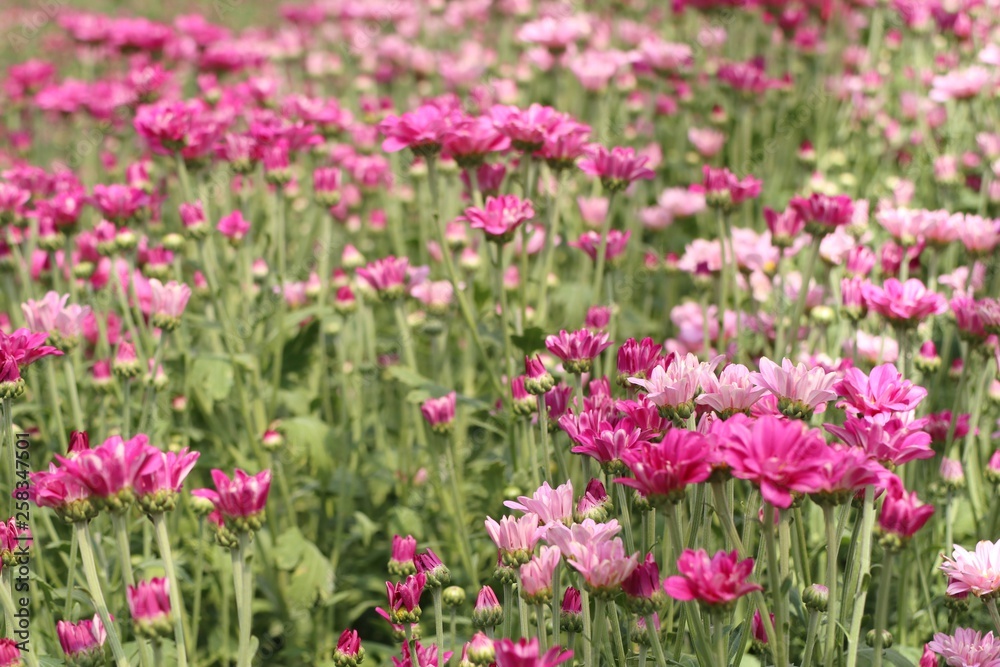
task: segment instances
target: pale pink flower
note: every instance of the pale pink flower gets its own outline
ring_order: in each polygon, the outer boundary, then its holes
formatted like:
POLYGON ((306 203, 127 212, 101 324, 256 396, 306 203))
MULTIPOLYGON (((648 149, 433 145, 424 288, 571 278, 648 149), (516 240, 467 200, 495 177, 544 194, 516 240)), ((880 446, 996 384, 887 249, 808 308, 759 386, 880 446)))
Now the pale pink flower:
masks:
POLYGON ((837 379, 837 373, 828 373, 818 367, 810 369, 803 363, 795 365, 787 358, 783 359, 781 367, 767 357, 761 357, 759 364, 760 372, 752 374, 751 380, 756 386, 764 388, 778 399, 779 407, 785 414, 791 413, 802 418, 807 418, 814 412, 824 412, 827 402, 836 398, 837 394, 832 388, 837 379))
POLYGON ((515 195, 504 195, 497 197, 487 197, 484 208, 472 207, 466 209, 462 218, 470 223, 470 227, 483 230, 488 239, 500 243, 504 243, 511 240, 516 229, 524 223, 534 217, 534 210, 530 200, 523 200, 515 195))
POLYGON ((532 497, 520 496, 517 501, 505 501, 504 505, 508 508, 536 514, 542 524, 561 523, 571 523, 573 516, 573 490, 571 480, 553 489, 546 481, 535 492, 532 497))
POLYGON ((983 540, 977 543, 975 550, 971 552, 959 545, 955 544, 952 557, 945 557, 940 569, 948 576, 947 594, 952 597, 970 593, 978 597, 992 596, 1000 590, 1000 541, 994 542, 983 540))
POLYGON ((851 339, 845 340, 843 347, 846 354, 855 354, 861 359, 869 363, 874 364, 886 362, 893 363, 898 359, 899 353, 898 342, 892 336, 877 336, 858 330, 853 340, 851 339))
POLYGON ((710 158, 716 155, 723 147, 726 141, 726 136, 722 132, 709 128, 690 128, 688 131, 688 139, 702 157, 710 158))
POLYGON ((591 543, 574 542, 572 551, 566 553, 568 564, 580 573, 591 592, 605 592, 616 591, 638 566, 638 558, 636 554, 627 557, 623 543, 620 537, 608 540, 591 543))
POLYGON ((995 638, 992 632, 985 634, 971 629, 957 628, 952 636, 941 633, 936 633, 933 640, 926 646, 945 659, 945 663, 950 667, 1000 667, 1000 638, 995 638))
POLYGON ((724 417, 740 412, 748 413, 753 404, 765 393, 765 389, 756 387, 752 380, 749 368, 740 364, 732 364, 725 367, 718 378, 712 373, 705 373, 702 377, 702 393, 696 399, 696 404, 706 406, 724 417))
POLYGON ((655 175, 654 171, 646 166, 649 161, 648 157, 636 153, 635 148, 616 146, 609 150, 601 145, 593 144, 588 151, 588 156, 579 163, 580 169, 585 173, 599 178, 606 189, 613 192, 623 190, 636 180, 651 180, 655 175))
POLYGON ((60 346, 72 346, 78 341, 84 326, 84 321, 92 311, 88 306, 68 305, 70 294, 62 295, 50 290, 40 301, 29 300, 20 306, 29 329, 34 332, 49 334, 53 342, 60 346))
POLYGON ((610 541, 623 529, 615 518, 605 522, 598 522, 586 517, 582 522, 567 526, 559 523, 551 524, 545 536, 547 542, 559 547, 564 556, 568 557, 586 546, 610 541))
POLYGON ((724 358, 718 355, 710 362, 702 362, 693 354, 689 353, 685 356, 676 358, 665 368, 659 364, 653 368, 648 378, 634 377, 627 378, 629 382, 645 389, 651 402, 661 408, 665 408, 682 418, 689 416, 694 407, 693 401, 702 385, 712 381, 706 379, 706 375, 714 375, 714 370, 724 358))
POLYGON ((529 512, 518 518, 511 516, 504 516, 499 523, 491 517, 487 517, 485 524, 487 532, 500 551, 506 561, 523 561, 527 559, 541 535, 538 515, 529 512))
POLYGON ((151 297, 150 311, 152 316, 154 325, 166 329, 175 328, 178 324, 192 293, 190 287, 185 284, 171 281, 164 285, 158 279, 152 278, 149 282, 151 297))
POLYGON ((522 595, 529 599, 551 596, 552 592, 553 574, 561 559, 561 553, 558 547, 552 546, 542 546, 534 557, 520 567, 520 578, 522 595))
POLYGON ((882 288, 865 282, 862 291, 868 307, 881 315, 892 324, 900 326, 911 326, 932 315, 943 314, 949 307, 944 297, 927 289, 921 280, 912 278, 903 283, 894 278, 888 278, 882 288))
POLYGON ((928 394, 927 390, 905 379, 893 365, 886 363, 874 368, 868 377, 859 368, 851 368, 845 371, 843 379, 838 381, 833 388, 844 400, 837 405, 844 408, 849 414, 871 418, 878 417, 886 417, 894 413, 904 413, 914 409, 928 394))
POLYGON ((974 97, 989 83, 991 76, 990 72, 985 68, 977 65, 961 70, 954 70, 942 75, 933 77, 932 89, 929 95, 930 99, 939 102, 945 102, 949 100, 962 100, 974 97))

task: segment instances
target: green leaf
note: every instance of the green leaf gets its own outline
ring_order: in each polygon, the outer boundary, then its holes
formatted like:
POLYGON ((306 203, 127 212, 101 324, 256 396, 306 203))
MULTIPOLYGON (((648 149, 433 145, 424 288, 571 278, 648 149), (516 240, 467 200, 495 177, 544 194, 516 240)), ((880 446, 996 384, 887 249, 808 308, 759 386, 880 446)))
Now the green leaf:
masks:
MULTIPOLYGON (((894 649, 888 649, 884 651, 883 662, 899 667, 914 667, 914 663, 909 660, 894 649)), ((874 661, 874 650, 871 648, 862 648, 858 650, 858 667, 866 667, 872 665, 874 661)))
POLYGON ((329 562, 312 542, 303 539, 302 546, 302 558, 292 573, 287 591, 289 605, 293 608, 314 606, 318 600, 327 598, 333 594, 333 572, 329 562))
POLYGON ((272 552, 276 568, 287 571, 291 571, 299 564, 302 559, 305 547, 306 541, 300 530, 295 526, 283 532, 272 552))
POLYGON ((308 464, 314 473, 326 473, 332 469, 332 462, 327 445, 327 441, 331 431, 330 427, 318 418, 309 416, 300 416, 282 420, 281 429, 289 446, 294 451, 300 451, 306 453, 308 464))
POLYGON ((523 334, 511 336, 511 341, 527 355, 529 355, 536 351, 544 349, 545 345, 546 332, 539 327, 530 327, 525 329, 523 334))
POLYGON ((379 529, 377 524, 371 520, 368 516, 361 512, 354 512, 355 523, 351 532, 361 539, 362 545, 366 548, 370 546, 373 538, 379 529))
POLYGON ((196 399, 203 412, 208 413, 213 412, 215 402, 227 398, 233 386, 234 376, 232 365, 228 361, 201 357, 196 357, 191 367, 191 384, 196 399))

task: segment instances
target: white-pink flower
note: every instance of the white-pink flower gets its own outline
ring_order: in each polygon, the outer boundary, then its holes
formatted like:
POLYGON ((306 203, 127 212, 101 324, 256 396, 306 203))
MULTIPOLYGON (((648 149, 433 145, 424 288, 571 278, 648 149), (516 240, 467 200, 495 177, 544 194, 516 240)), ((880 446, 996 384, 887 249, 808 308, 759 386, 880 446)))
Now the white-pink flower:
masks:
POLYGON ((836 373, 827 373, 821 368, 808 368, 804 363, 794 364, 788 358, 784 358, 780 367, 770 359, 762 357, 759 364, 760 372, 751 374, 751 383, 768 391, 776 397, 783 412, 792 410, 805 416, 810 415, 815 411, 823 412, 827 402, 836 398, 836 393, 832 388, 837 379, 836 373))
POLYGON ((149 286, 151 293, 151 312, 154 325, 166 329, 173 329, 179 324, 180 318, 191 296, 191 288, 185 284, 171 281, 165 285, 157 279, 149 279, 149 286))
POLYGON ((90 307, 75 304, 67 305, 70 295, 60 295, 54 291, 50 291, 39 301, 29 300, 21 306, 28 328, 34 333, 48 333, 51 337, 53 342, 60 346, 72 346, 78 339, 82 332, 84 320, 90 312, 90 307))
POLYGON ((540 522, 544 524, 571 522, 573 515, 573 490, 571 481, 567 482, 553 489, 546 481, 536 490, 532 497, 520 496, 517 501, 505 501, 504 505, 508 508, 536 514, 540 522))
POLYGON ((751 374, 748 368, 740 364, 732 364, 725 367, 717 379, 713 372, 703 375, 702 384, 703 393, 696 398, 696 404, 708 406, 717 413, 727 416, 740 412, 747 412, 765 392, 764 388, 757 388, 752 382, 751 374))
POLYGON ((946 557, 940 568, 949 578, 947 593, 950 597, 970 593, 978 597, 991 595, 1000 590, 1000 540, 995 543, 983 540, 977 543, 975 551, 971 552, 956 544, 951 558, 946 557))

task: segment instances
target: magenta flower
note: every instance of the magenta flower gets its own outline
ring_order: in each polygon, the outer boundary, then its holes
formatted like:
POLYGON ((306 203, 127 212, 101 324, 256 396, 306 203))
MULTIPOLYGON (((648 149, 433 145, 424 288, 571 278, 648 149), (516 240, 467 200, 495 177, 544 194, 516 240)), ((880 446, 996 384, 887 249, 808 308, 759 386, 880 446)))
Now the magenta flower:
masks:
POLYGON ((703 170, 703 185, 705 192, 706 203, 714 207, 729 208, 745 201, 759 197, 762 185, 761 181, 749 175, 741 179, 725 168, 719 169, 704 165, 703 170))
POLYGON ((132 220, 139 212, 143 208, 149 204, 149 196, 140 189, 120 184, 106 185, 97 184, 93 189, 93 203, 100 211, 104 218, 117 223, 123 223, 132 220))
POLYGON ((363 661, 365 651, 361 644, 359 633, 354 629, 345 629, 341 634, 338 640, 334 655, 334 660, 335 664, 358 664, 363 661))
MULTIPOLYGON (((609 263, 624 255, 631 236, 631 231, 608 230, 606 246, 606 258, 609 263)), ((568 246, 580 249, 588 255, 592 261, 597 261, 603 236, 594 230, 584 232, 576 241, 569 242, 568 246)))
POLYGON ((8 334, 0 329, 0 361, 5 363, 9 359, 20 369, 24 369, 39 359, 49 356, 62 356, 63 352, 54 347, 41 344, 48 338, 48 333, 34 333, 24 327, 8 334))
POLYGON ((407 258, 397 258, 392 255, 369 263, 366 267, 357 269, 357 275, 363 281, 363 285, 368 287, 381 297, 388 299, 404 297, 409 267, 409 262, 407 258))
POLYGON ((763 415, 749 426, 749 433, 732 433, 725 443, 724 457, 734 477, 751 481, 759 486, 764 500, 776 507, 787 509, 792 503, 792 493, 814 493, 823 481, 819 470, 827 446, 818 430, 805 428, 801 422, 763 415))
POLYGON ((495 593, 491 587, 487 585, 482 588, 478 594, 473 611, 473 622, 476 627, 493 627, 497 625, 502 621, 503 615, 503 610, 495 593))
POLYGON ((644 442, 622 454, 622 459, 635 478, 620 477, 613 481, 634 488, 655 506, 682 501, 687 486, 704 482, 711 475, 711 461, 705 456, 706 448, 705 437, 699 433, 678 429, 670 429, 665 433, 661 442, 657 443, 644 442))
POLYGON ((788 359, 783 359, 781 367, 767 357, 761 357, 759 364, 760 372, 751 374, 751 382, 757 386, 765 389, 778 399, 779 410, 787 416, 806 420, 810 418, 814 411, 824 412, 826 402, 836 398, 837 394, 832 388, 837 379, 836 373, 828 373, 818 367, 810 369, 803 363, 795 365, 788 359))
POLYGON ((236 532, 252 532, 258 530, 262 524, 264 512, 270 488, 272 474, 269 469, 252 476, 237 467, 232 480, 219 468, 211 471, 216 490, 206 489, 197 489, 192 491, 192 495, 212 501, 225 524, 233 523, 236 532))
POLYGON ((88 489, 91 495, 100 499, 103 504, 114 511, 125 511, 133 499, 133 491, 139 477, 154 472, 162 463, 157 450, 149 446, 146 434, 138 434, 126 442, 119 436, 112 436, 98 447, 80 452, 71 459, 56 455, 66 473, 88 489))
POLYGON ((934 512, 934 505, 921 503, 915 492, 906 492, 901 483, 897 480, 888 486, 878 519, 879 528, 883 531, 882 542, 888 548, 900 549, 919 530, 924 526, 934 512))
POLYGON ((100 664, 104 657, 103 646, 108 636, 99 617, 96 613, 92 619, 85 619, 75 623, 64 621, 57 622, 56 628, 59 641, 68 663, 81 665, 94 664, 100 664))
POLYGON ((412 536, 403 537, 399 535, 394 535, 391 547, 391 556, 388 565, 389 572, 395 576, 407 576, 416 572, 415 558, 417 547, 417 540, 412 536))
POLYGON ((200 456, 200 452, 189 452, 186 447, 178 452, 168 451, 164 453, 151 447, 151 458, 159 457, 162 463, 153 466, 149 471, 140 474, 136 477, 134 487, 138 503, 145 513, 149 514, 173 510, 176 504, 176 499, 182 488, 184 481, 195 465, 200 456))
POLYGON ((868 306, 895 326, 912 327, 931 315, 940 314, 947 310, 948 305, 944 297, 928 290, 919 279, 910 279, 903 283, 894 278, 889 278, 881 288, 866 282, 861 289, 868 306))
POLYGON ((511 516, 504 516, 499 523, 490 517, 486 519, 485 524, 487 532, 498 548, 504 564, 511 566, 527 562, 541 534, 539 527, 539 517, 532 513, 527 513, 519 518, 511 516))
POLYGON ((440 433, 446 433, 450 430, 455 417, 456 403, 457 393, 453 391, 444 396, 437 398, 431 398, 424 401, 421 405, 420 409, 423 416, 433 431, 440 433))
POLYGON ((454 124, 458 118, 456 111, 442 108, 432 104, 425 104, 412 111, 405 113, 401 116, 390 115, 379 123, 378 129, 386 137, 382 144, 382 150, 390 153, 409 148, 418 155, 433 155, 440 151, 445 134, 454 124))
POLYGON ((484 208, 470 207, 466 209, 461 219, 469 222, 471 228, 483 230, 488 240, 498 243, 507 243, 512 239, 515 231, 525 222, 534 218, 534 210, 530 200, 523 200, 515 195, 504 195, 496 197, 487 197, 484 208))
POLYGON ((945 557, 940 568, 948 577, 947 595, 952 596, 961 596, 970 593, 978 597, 993 597, 1000 589, 1000 540, 995 543, 983 539, 977 543, 975 551, 971 552, 959 545, 955 544, 952 557, 945 557))
POLYGON ((29 473, 30 484, 28 488, 29 499, 40 507, 51 507, 67 522, 84 521, 95 517, 98 511, 90 500, 91 493, 88 487, 54 464, 50 464, 48 470, 29 473))
POLYGON ((547 349, 562 360, 565 370, 570 373, 580 374, 589 372, 594 358, 612 344, 609 339, 609 334, 605 332, 595 333, 585 328, 572 333, 562 329, 558 335, 550 335, 546 337, 545 344, 547 349))
POLYGON ((846 444, 864 450, 868 456, 885 465, 898 466, 913 460, 934 457, 934 451, 930 448, 931 438, 925 431, 919 430, 917 421, 906 425, 900 418, 878 419, 852 417, 848 417, 843 426, 824 424, 825 429, 846 444))
POLYGON ((191 289, 188 285, 174 281, 170 281, 165 285, 155 278, 151 278, 148 283, 150 290, 150 311, 154 325, 168 331, 175 329, 180 324, 180 320, 192 293, 191 289))
POLYGON ((628 339, 618 350, 617 359, 618 383, 627 386, 629 385, 628 378, 633 377, 640 379, 646 378, 652 370, 660 356, 663 349, 661 345, 657 345, 652 338, 648 337, 640 342, 633 338, 628 339))
POLYGON ((1000 638, 995 638, 992 631, 984 635, 980 632, 964 628, 956 628, 954 635, 947 635, 943 633, 936 633, 932 641, 928 643, 927 647, 945 659, 945 663, 950 667, 996 667, 1000 662, 1000 638))
POLYGON ((531 639, 521 638, 516 643, 510 639, 503 639, 494 641, 495 667, 555 667, 573 658, 573 650, 564 650, 560 647, 553 647, 541 656, 537 637, 532 637, 531 639))
POLYGON ((603 187, 610 192, 615 192, 623 190, 636 180, 650 180, 655 177, 655 172, 645 166, 649 160, 648 156, 638 155, 633 147, 613 147, 610 151, 603 146, 594 144, 588 152, 588 156, 579 163, 580 169, 586 174, 597 177, 601 180, 603 187))
POLYGON ((824 236, 838 227, 847 225, 851 223, 854 215, 854 203, 849 197, 840 195, 836 196, 814 193, 809 198, 795 197, 789 202, 789 207, 796 212, 806 225, 806 231, 815 236, 824 236))
POLYGON ((435 645, 423 646, 418 640, 414 640, 414 645, 416 654, 416 661, 412 660, 412 656, 409 642, 403 642, 402 647, 402 658, 392 657, 393 667, 444 667, 452 656, 452 652, 448 651, 443 653, 443 655, 439 655, 439 647, 435 645))
POLYGON ((552 170, 558 171, 570 168, 575 165, 577 160, 585 155, 589 147, 591 128, 568 117, 564 117, 551 126, 544 139, 544 143, 536 153, 534 157, 543 158, 552 170))
POLYGON ((874 368, 868 377, 860 369, 851 368, 844 372, 844 378, 836 383, 833 388, 843 399, 838 405, 852 415, 867 417, 887 417, 894 413, 907 412, 914 409, 927 395, 927 390, 904 379, 892 364, 883 364, 874 368))
POLYGON ((414 623, 419 620, 420 612, 419 602, 426 582, 426 577, 422 572, 408 576, 405 581, 396 583, 386 582, 386 586, 391 622, 395 624, 414 623))
POLYGON ((221 218, 216 227, 216 230, 228 239, 233 245, 237 245, 246 235, 250 230, 251 226, 249 222, 244 219, 242 212, 237 210, 221 218))
POLYGON ((519 496, 517 501, 505 501, 504 505, 508 508, 537 515, 540 522, 546 525, 554 523, 571 523, 573 516, 573 490, 571 480, 553 489, 546 481, 536 490, 532 497, 519 496))
POLYGON ((891 473, 876 461, 870 458, 865 450, 841 445, 831 445, 824 454, 824 458, 819 467, 820 480, 812 494, 813 499, 820 504, 840 504, 848 501, 868 485, 884 487, 891 473))
POLYGON ((672 598, 682 601, 690 601, 695 600, 709 607, 725 607, 732 604, 739 598, 750 593, 763 590, 761 586, 746 581, 752 572, 754 564, 752 557, 739 562, 736 551, 730 552, 720 551, 710 558, 705 550, 696 550, 686 549, 677 560, 677 565, 680 575, 667 577, 663 584, 664 591, 672 598))
POLYGON ((494 124, 501 133, 510 138, 512 144, 516 149, 526 152, 533 152, 541 148, 552 130, 565 120, 565 116, 550 107, 533 104, 527 109, 523 110, 513 106, 496 105, 491 108, 489 114, 494 124))
POLYGON ((127 599, 136 633, 151 639, 156 639, 164 637, 172 633, 173 627, 169 594, 169 581, 165 578, 154 578, 137 582, 137 586, 129 586, 127 590, 127 599))
POLYGON ((510 138, 501 133, 490 118, 484 116, 462 118, 446 129, 442 137, 442 144, 445 151, 453 157, 458 165, 466 169, 477 167, 483 163, 486 156, 491 153, 506 151, 511 145, 510 138))
POLYGON ((656 610, 662 598, 662 591, 659 568, 652 553, 647 553, 645 560, 638 563, 634 570, 622 583, 622 588, 626 595, 630 606, 635 613, 644 616, 656 610))
POLYGON ((0 641, 0 667, 21 667, 23 664, 18 643, 14 639, 2 638, 0 641))

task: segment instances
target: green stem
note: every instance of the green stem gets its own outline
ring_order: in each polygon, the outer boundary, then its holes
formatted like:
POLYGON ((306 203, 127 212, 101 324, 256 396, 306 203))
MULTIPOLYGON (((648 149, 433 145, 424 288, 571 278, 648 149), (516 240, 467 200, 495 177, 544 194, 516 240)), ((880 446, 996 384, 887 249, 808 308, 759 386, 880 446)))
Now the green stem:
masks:
POLYGON ((596 661, 594 667, 599 667, 600 661, 600 656, 605 639, 605 634, 607 623, 606 602, 599 594, 595 599, 594 615, 592 619, 592 626, 590 630, 593 652, 596 661))
MULTIPOLYGON (((123 512, 111 512, 111 520, 115 536, 119 559, 122 570, 122 574, 126 587, 135 587, 135 578, 131 560, 131 553, 127 528, 127 515, 123 512)), ((152 657, 149 643, 144 637, 136 636, 136 642, 139 647, 140 663, 145 667, 151 665, 152 657)))
MULTIPOLYGON (((435 629, 438 652, 439 659, 443 661, 443 657, 445 653, 444 640, 442 601, 442 591, 440 585, 432 591, 432 595, 435 617, 435 629)), ((445 667, 442 663, 441 667, 445 667)))
POLYGON ((653 615, 651 614, 645 617, 646 624, 646 628, 648 639, 653 648, 657 667, 666 667, 667 662, 660 639, 656 629, 653 615))
MULTIPOLYGON (((158 549, 164 564, 165 572, 169 582, 169 594, 174 624, 174 632, 178 663, 178 667, 187 667, 187 652, 183 625, 184 609, 183 603, 180 593, 180 584, 177 577, 165 519, 163 513, 157 513, 152 515, 158 549)), ((159 647, 160 641, 154 646, 159 647)))
POLYGON ((877 603, 875 621, 875 630, 873 667, 881 667, 883 660, 883 633, 887 625, 889 603, 891 596, 890 589, 894 556, 892 551, 886 550, 882 567, 881 578, 877 603))
POLYGON ((512 632, 513 609, 512 604, 512 584, 504 582, 504 589, 503 619, 502 630, 502 638, 511 638, 512 632))
POLYGON ((528 613, 528 609, 523 597, 518 596, 518 612, 521 638, 529 638, 530 633, 528 613))
POLYGON ((1000 613, 998 613, 996 602, 994 598, 986 598, 986 605, 989 611, 991 618, 998 633, 1000 633, 1000 613))
POLYGON ((592 300, 594 304, 599 304, 604 302, 601 294, 606 261, 608 238, 614 213, 614 208, 615 192, 613 191, 608 194, 608 204, 607 215, 603 224, 601 234, 601 242, 599 247, 595 270, 593 287, 592 300))
POLYGON ((618 664, 623 666, 626 665, 626 659, 623 640, 616 603, 612 601, 606 608, 608 612, 608 622, 612 630, 612 634, 616 653, 618 660, 618 664))
POLYGON ((73 526, 74 534, 76 535, 88 588, 98 615, 107 634, 107 641, 111 647, 116 667, 131 667, 125 655, 119 638, 117 629, 111 619, 101 588, 101 578, 98 574, 91 541, 88 522, 75 522, 73 526))
POLYGON ((130 420, 131 398, 131 385, 133 380, 130 378, 123 379, 123 397, 122 401, 123 415, 121 431, 122 431, 122 438, 127 441, 130 437, 130 420))
POLYGON ((238 656, 237 667, 250 667, 252 658, 251 649, 252 611, 252 594, 250 589, 251 575, 248 560, 250 549, 250 534, 244 531, 239 534, 239 548, 232 551, 234 582, 234 589, 240 592, 237 598, 237 607, 239 631, 238 656))
POLYGON ((584 634, 583 640, 584 660, 584 667, 598 667, 594 661, 594 631, 591 614, 589 594, 586 587, 582 587, 580 591, 581 597, 584 634))
POLYGON ((544 616, 544 605, 540 604, 536 604, 535 606, 539 643, 539 653, 544 654, 548 649, 548 633, 546 632, 544 616))
POLYGON ((785 633, 787 626, 787 599, 781 593, 781 579, 779 567, 779 556, 775 538, 774 519, 775 507, 769 503, 765 503, 764 508, 763 529, 770 591, 774 599, 776 616, 775 628, 776 640, 772 648, 776 667, 788 667, 785 633))
POLYGON ((64 367, 67 385, 73 417, 74 430, 83 431, 85 427, 83 415, 78 390, 74 364, 72 359, 67 359, 64 367))
POLYGON ((191 627, 194 630, 186 636, 187 642, 186 651, 190 653, 196 644, 197 634, 200 627, 201 604, 205 564, 203 556, 203 548, 205 540, 205 521, 204 517, 198 516, 198 539, 195 556, 197 565, 195 577, 195 589, 192 616, 191 617, 191 627))
POLYGON ((874 486, 866 486, 863 504, 860 538, 861 539, 857 582, 855 592, 855 600, 848 637, 848 650, 847 667, 856 667, 857 663, 862 619, 864 612, 870 578, 871 546, 875 515, 874 508, 874 486))
POLYGON ((71 612, 73 600, 74 582, 76 571, 76 561, 78 549, 78 537, 75 530, 71 537, 71 549, 69 565, 67 575, 67 581, 66 598, 63 615, 63 618, 69 620, 71 612))
POLYGON ((826 527, 827 553, 826 585, 829 591, 828 600, 826 638, 824 653, 824 667, 832 667, 837 647, 837 626, 839 597, 837 590, 837 559, 840 543, 840 537, 834 516, 832 505, 826 504, 823 507, 824 522, 826 527))
MULTIPOLYGON (((788 333, 791 339, 792 349, 798 338, 799 324, 804 311, 809 289, 818 259, 822 238, 817 235, 813 239, 808 258, 808 262, 804 271, 801 275, 801 284, 789 326, 788 333)), ((783 329, 779 329, 778 338, 775 350, 778 357, 785 355, 786 351, 784 342, 783 329)))
MULTIPOLYGON (((801 667, 811 667, 819 624, 819 612, 815 610, 810 611, 806 643, 801 667)), ((830 620, 835 623, 835 619, 831 616, 830 620)))
POLYGON ((615 484, 618 501, 622 517, 622 522, 625 529, 625 544, 627 553, 631 554, 635 552, 634 540, 629 505, 626 495, 626 487, 622 484, 615 484))
POLYGON ((50 411, 53 415, 58 438, 61 445, 61 451, 65 453, 68 449, 68 437, 62 416, 61 403, 58 392, 58 387, 54 367, 52 363, 44 363, 51 406, 50 411))
POLYGON ((726 637, 723 620, 723 614, 717 613, 713 615, 713 632, 715 643, 716 667, 728 667, 729 659, 726 637))

